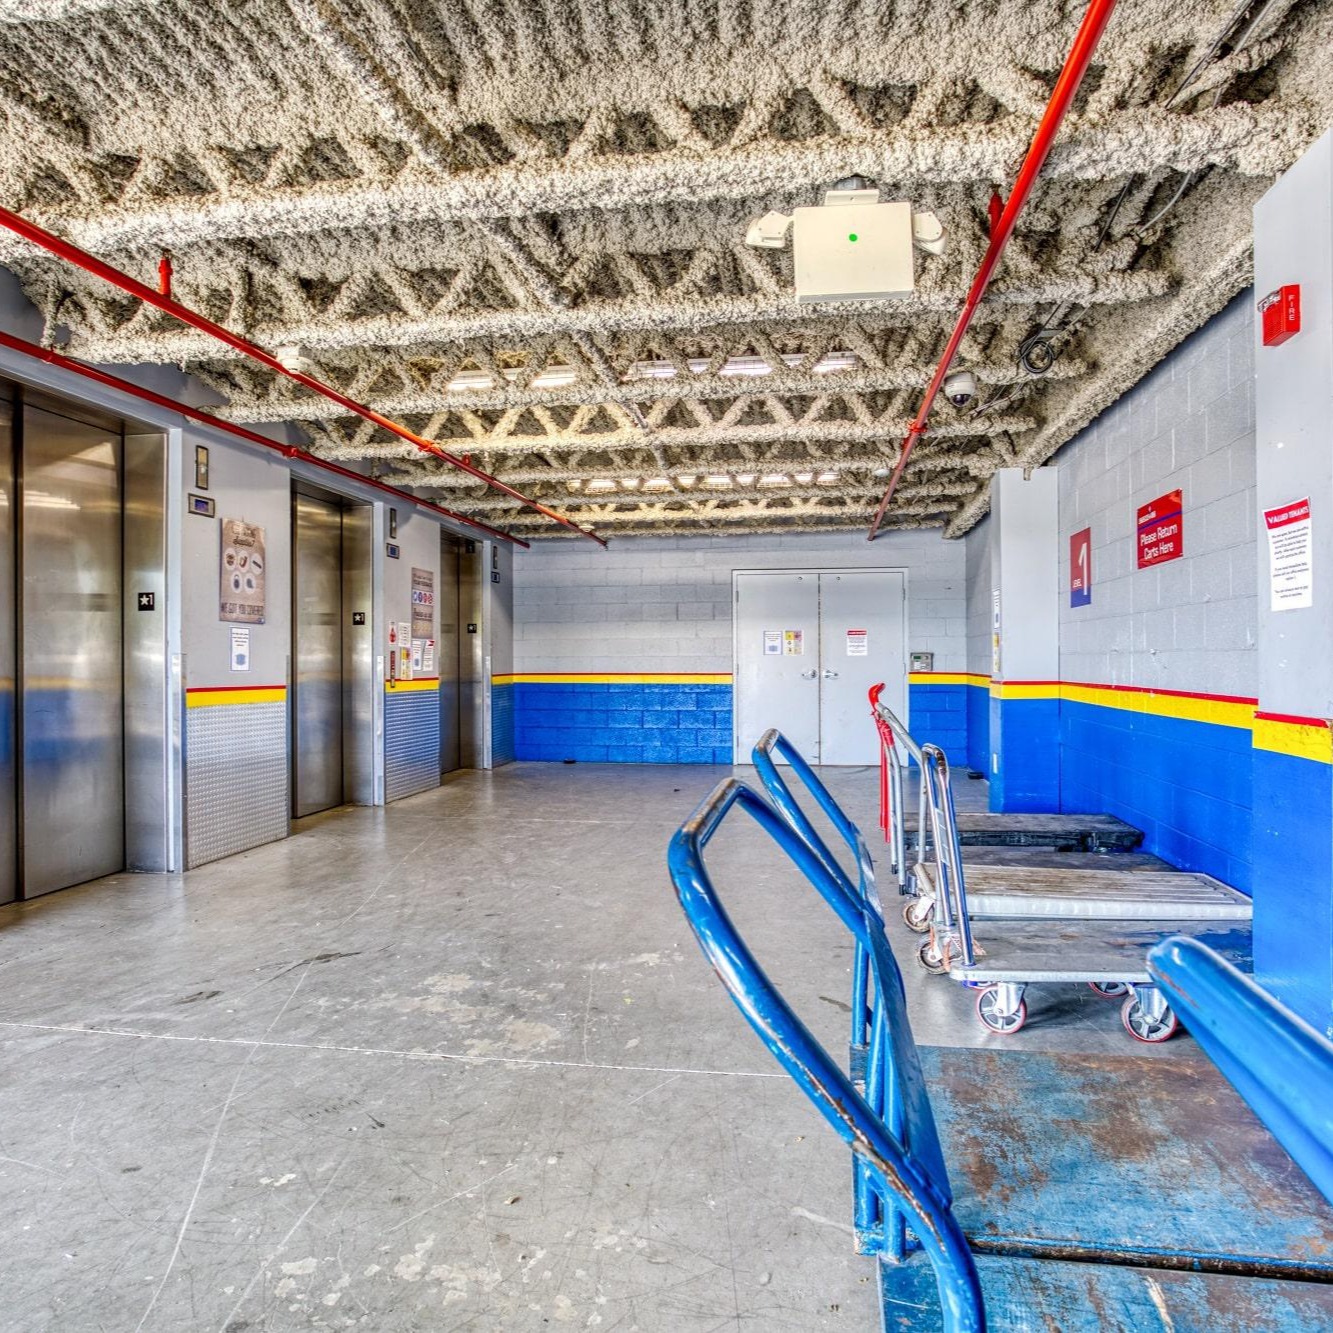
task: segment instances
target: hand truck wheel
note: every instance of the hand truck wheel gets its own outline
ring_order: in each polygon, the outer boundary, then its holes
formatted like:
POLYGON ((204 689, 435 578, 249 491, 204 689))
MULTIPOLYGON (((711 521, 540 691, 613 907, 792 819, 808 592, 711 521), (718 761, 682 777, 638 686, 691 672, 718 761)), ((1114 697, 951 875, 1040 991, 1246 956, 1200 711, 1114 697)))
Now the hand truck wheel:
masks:
POLYGON ((1089 986, 1096 994, 1105 999, 1119 999, 1127 995, 1129 989, 1126 983, 1120 982, 1088 982, 1089 986))
POLYGON ((1019 998, 1016 1008, 1005 1014, 999 1011, 1000 991, 997 986, 992 985, 981 991, 977 998, 977 1013, 982 1025, 991 1031, 1000 1035, 1011 1035, 1017 1032, 1025 1025, 1028 1016, 1025 999, 1019 998))
POLYGON ((1178 1018, 1168 1006, 1159 1016, 1154 1016, 1138 996, 1131 993, 1122 1006, 1121 1015, 1124 1027, 1135 1040, 1153 1045, 1167 1040, 1174 1035, 1178 1027, 1178 1018))
POLYGON ((902 911, 903 920, 908 929, 919 934, 924 933, 929 930, 931 917, 933 912, 933 903, 918 897, 912 897, 905 904, 902 911))
POLYGON ((932 974, 942 974, 947 971, 947 962, 945 956, 937 948, 933 939, 926 939, 919 948, 916 956, 919 964, 923 969, 932 974))

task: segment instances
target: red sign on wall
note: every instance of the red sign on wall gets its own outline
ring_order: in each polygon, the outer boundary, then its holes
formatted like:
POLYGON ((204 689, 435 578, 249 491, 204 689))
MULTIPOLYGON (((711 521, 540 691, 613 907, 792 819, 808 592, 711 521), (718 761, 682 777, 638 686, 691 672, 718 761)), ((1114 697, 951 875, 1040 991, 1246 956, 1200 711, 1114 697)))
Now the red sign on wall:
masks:
POLYGON ((1070 607, 1089 605, 1092 599, 1091 590, 1091 528, 1086 528, 1070 536, 1070 607))
POLYGON ((1183 556, 1183 508, 1182 491, 1178 489, 1161 496, 1138 509, 1138 568, 1145 568, 1183 556))

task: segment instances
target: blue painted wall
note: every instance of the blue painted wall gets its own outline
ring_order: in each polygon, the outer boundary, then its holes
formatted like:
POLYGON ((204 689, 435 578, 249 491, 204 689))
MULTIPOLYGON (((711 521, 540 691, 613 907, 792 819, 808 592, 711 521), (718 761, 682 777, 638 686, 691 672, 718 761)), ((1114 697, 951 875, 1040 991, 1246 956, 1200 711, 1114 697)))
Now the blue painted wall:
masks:
POLYGON ((988 743, 999 756, 998 772, 989 773, 989 809, 999 812, 1048 812, 1060 809, 1060 776, 1062 765, 1060 742, 1060 699, 1002 699, 991 695, 989 702, 988 743))
POLYGON ((1250 730, 1066 700, 1060 703, 1061 775, 1060 808, 1069 812, 1107 812, 1144 830, 1144 848, 1181 868, 1206 872, 1249 894, 1253 889, 1251 834, 1253 754, 1250 730))
POLYGON ((513 685, 515 713, 515 755, 518 760, 642 763, 732 763, 732 693, 730 685, 702 684, 564 684, 521 682, 513 685))
POLYGON ((990 702, 988 685, 969 685, 962 687, 965 693, 966 741, 966 763, 970 769, 989 775, 990 762, 989 730, 990 702))
POLYGON ((909 684, 909 718, 906 724, 912 736, 920 743, 931 743, 940 747, 952 765, 968 764, 968 733, 967 686, 960 684, 923 684, 912 680, 909 684))
POLYGON ((1265 986, 1324 1034, 1333 1035, 1333 1014, 1329 1000, 1333 995, 1333 903, 1328 890, 1333 881, 1333 829, 1326 812, 1333 807, 1333 766, 1256 747, 1252 752, 1254 808, 1253 885, 1259 901, 1284 903, 1287 910, 1256 912, 1253 924, 1255 967, 1265 986))

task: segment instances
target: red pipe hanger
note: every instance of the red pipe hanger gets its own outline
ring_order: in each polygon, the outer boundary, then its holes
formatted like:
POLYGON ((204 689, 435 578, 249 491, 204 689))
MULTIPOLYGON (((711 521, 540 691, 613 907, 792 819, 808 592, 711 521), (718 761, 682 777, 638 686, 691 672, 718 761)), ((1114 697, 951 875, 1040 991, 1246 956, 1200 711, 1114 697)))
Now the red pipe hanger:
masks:
POLYGON ((408 503, 441 515, 494 538, 528 549, 528 542, 478 520, 462 515, 372 477, 368 477, 293 445, 284 444, 179 401, 115 376, 62 354, 0 331, 0 345, 156 406, 179 414, 241 439, 279 452, 289 459, 302 462, 388 494, 408 503))
POLYGON ((608 542, 595 534, 438 445, 309 375, 288 368, 268 351, 111 265, 10 210, 0 207, 0 225, 43 249, 109 283, 186 324, 205 333, 269 369, 317 393, 354 414, 381 427, 570 530, 605 547, 608 542))
POLYGON ((867 540, 874 541, 917 439, 925 432, 927 418, 964 336, 983 297, 1017 221, 1049 153, 1060 126, 1074 98, 1115 5, 1115 0, 1091 0, 1054 88, 1009 197, 991 231, 988 247, 971 285, 963 307, 917 413, 908 430, 901 451, 871 525, 867 540))

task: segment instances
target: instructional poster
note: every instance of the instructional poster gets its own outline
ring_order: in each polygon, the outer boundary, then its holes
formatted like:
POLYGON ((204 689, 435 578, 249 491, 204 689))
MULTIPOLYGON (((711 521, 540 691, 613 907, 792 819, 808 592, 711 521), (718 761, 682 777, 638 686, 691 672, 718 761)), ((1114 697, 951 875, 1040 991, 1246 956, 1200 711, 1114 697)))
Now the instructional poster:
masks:
POLYGON ((249 671, 251 660, 251 628, 247 625, 233 625, 230 629, 230 669, 234 672, 249 671))
POLYGON ((784 655, 803 655, 804 649, 804 637, 803 630, 785 630, 783 633, 784 655))
POLYGON ((411 571, 411 639, 424 639, 432 637, 434 630, 434 571, 413 567, 411 571))
POLYGON ((264 528, 238 519, 224 519, 221 524, 220 593, 220 621, 263 625, 265 619, 266 548, 264 528))
POLYGON ((782 655, 782 632, 778 630, 763 630, 763 653, 765 655, 782 655))
POLYGON ((846 652, 849 657, 863 657, 868 655, 868 631, 864 629, 847 629, 846 634, 846 652))
POLYGON ((1265 510, 1264 515, 1268 535, 1270 564, 1270 608, 1275 612, 1312 607, 1312 526, 1309 497, 1300 500, 1265 510))

